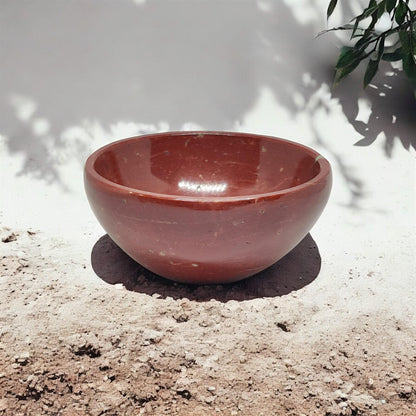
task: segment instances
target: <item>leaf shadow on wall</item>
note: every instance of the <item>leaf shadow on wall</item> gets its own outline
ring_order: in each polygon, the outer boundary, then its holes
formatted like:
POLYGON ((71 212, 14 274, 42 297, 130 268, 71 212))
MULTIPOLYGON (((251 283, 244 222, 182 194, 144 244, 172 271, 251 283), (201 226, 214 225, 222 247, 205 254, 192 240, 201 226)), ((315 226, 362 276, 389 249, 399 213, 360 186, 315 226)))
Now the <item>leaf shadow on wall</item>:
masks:
MULTIPOLYGON (((345 157, 340 149, 345 148, 345 144, 339 141, 349 139, 340 129, 346 129, 346 123, 341 121, 339 128, 333 131, 332 137, 328 140, 328 132, 322 130, 315 121, 323 110, 328 118, 332 117, 332 110, 339 105, 348 122, 362 137, 353 144, 357 146, 368 146, 377 141, 384 141, 383 146, 386 157, 392 157, 394 147, 402 145, 407 150, 416 150, 416 100, 404 74, 386 63, 382 64, 373 84, 364 91, 363 86, 364 63, 337 87, 331 89, 334 73, 334 66, 342 43, 331 34, 315 37, 325 24, 318 28, 316 23, 299 24, 289 8, 270 2, 271 8, 265 16, 266 22, 263 31, 264 38, 269 40, 269 49, 266 54, 280 58, 274 60, 274 65, 268 67, 271 72, 265 76, 276 97, 293 116, 307 114, 312 135, 316 146, 324 149, 330 154, 335 166, 350 194, 349 208, 360 209, 360 202, 365 195, 365 178, 359 177, 353 166, 355 162, 345 157), (362 106, 367 107, 368 113, 367 119, 363 119, 360 111, 362 106), (291 42, 279 42, 282 32, 287 40, 291 42), (280 35, 274 31, 273 27, 281 29, 280 35), (320 93, 323 87, 329 98, 320 93)), ((342 2, 343 16, 352 16, 352 11, 348 2, 342 2)))
MULTIPOLYGON (((332 97, 339 100, 343 111, 348 121, 363 138, 356 142, 355 146, 369 146, 377 140, 384 141, 383 146, 385 154, 389 158, 393 156, 393 150, 395 146, 400 144, 407 150, 416 150, 416 102, 413 90, 403 71, 387 62, 381 61, 378 72, 370 85, 364 90, 363 85, 363 79, 368 60, 362 62, 356 70, 331 91, 332 97), (370 108, 367 120, 361 120, 360 115, 360 101, 370 108)), ((357 14, 352 10, 350 2, 341 2, 338 6, 342 11, 342 22, 348 22, 357 14)), ((339 36, 344 39, 345 43, 350 44, 349 37, 350 32, 338 32, 339 36)), ((341 45, 340 40, 336 42, 341 45)), ((332 76, 333 71, 329 70, 332 76)))
POLYGON ((399 144, 408 150, 416 150, 416 102, 409 83, 405 78, 402 71, 390 68, 387 63, 381 67, 372 84, 365 90, 361 89, 363 70, 347 79, 333 91, 333 96, 340 99, 342 109, 349 122, 357 132, 362 135, 362 139, 356 142, 355 146, 369 146, 377 140, 383 141, 384 154, 389 158, 393 156, 394 147, 399 144), (359 99, 367 102, 371 109, 368 120, 364 121, 357 118, 359 114, 359 99), (351 93, 355 98, 351 100, 351 93))
POLYGON ((10 155, 23 155, 22 176, 27 174, 50 183, 61 182, 60 165, 69 157, 84 160, 90 150, 88 143, 66 133, 75 127, 102 131, 109 141, 113 140, 111 126, 120 122, 141 124, 134 133, 138 133, 166 128, 173 130, 182 129, 189 121, 213 129, 230 129, 237 118, 253 105, 256 94, 256 84, 253 78, 250 51, 253 45, 253 30, 248 30, 256 4, 249 2, 208 2, 158 1, 137 5, 129 0, 114 2, 89 0, 59 4, 34 0, 18 2, 6 0, 0 18, 0 38, 7 40, 7 48, 1 48, 0 106, 1 132, 10 155))
MULTIPOLYGON (((232 130, 255 104, 260 89, 265 86, 271 90, 278 101, 292 116, 307 113, 312 121, 318 109, 327 109, 331 103, 316 99, 316 92, 323 85, 331 85, 333 66, 337 52, 329 35, 315 39, 316 34, 324 25, 324 10, 321 22, 300 24, 285 2, 262 1, 263 7, 252 1, 197 2, 173 1, 146 2, 140 6, 129 0, 117 2, 88 0, 61 4, 29 0, 18 2, 5 0, 0 20, 0 38, 7 40, 7 48, 1 48, 2 72, 0 79, 0 97, 1 131, 9 154, 23 156, 22 174, 64 186, 60 166, 72 158, 83 162, 91 149, 85 138, 81 139, 76 129, 98 130, 110 140, 114 140, 112 126, 120 122, 137 123, 135 134, 166 128, 172 130, 183 129, 189 122, 214 130, 232 130)), ((368 122, 357 121, 358 101, 362 94, 352 78, 330 94, 340 103, 347 119, 364 138, 358 144, 369 145, 382 132, 386 138, 386 154, 391 156, 394 143, 399 140, 406 148, 414 147, 414 104, 404 92, 400 76, 377 79, 379 90, 368 90, 364 93, 372 110, 368 122)), ((320 132, 311 125, 317 144, 324 146, 332 153, 352 194, 352 200, 358 200, 362 192, 361 180, 348 171, 348 166, 338 155, 336 137, 333 143, 322 142, 320 132)))
POLYGON ((158 295, 162 298, 171 297, 175 299, 186 298, 201 302, 213 299, 223 302, 231 300, 242 301, 257 298, 282 296, 301 289, 314 281, 319 274, 321 266, 321 259, 317 245, 309 233, 290 253, 289 253, 274 265, 252 277, 232 284, 216 285, 191 285, 173 282, 158 276, 143 267, 128 256, 112 241, 110 237, 106 234, 97 241, 92 250, 91 257, 92 268, 98 277, 110 284, 122 284, 128 290, 153 296, 158 295))

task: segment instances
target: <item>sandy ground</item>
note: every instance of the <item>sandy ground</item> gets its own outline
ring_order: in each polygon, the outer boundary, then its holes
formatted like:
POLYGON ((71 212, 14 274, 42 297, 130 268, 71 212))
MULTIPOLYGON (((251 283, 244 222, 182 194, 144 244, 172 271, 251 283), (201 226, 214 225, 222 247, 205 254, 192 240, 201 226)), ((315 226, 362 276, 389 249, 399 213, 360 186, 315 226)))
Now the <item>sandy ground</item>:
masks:
POLYGON ((330 91, 330 71, 337 49, 336 41, 310 40, 324 24, 324 2, 259 2, 222 2, 221 14, 210 2, 117 1, 68 1, 64 10, 49 2, 4 2, 0 37, 8 42, 0 51, 2 62, 0 113, 0 415, 227 415, 412 416, 416 414, 416 224, 415 103, 398 71, 387 68, 366 92, 361 92, 359 73, 336 91, 330 91), (115 139, 141 133, 191 128, 235 130, 265 133, 296 140, 322 152, 333 164, 334 182, 331 198, 316 226, 294 250, 270 269, 237 284, 199 287, 176 284, 149 273, 119 250, 95 221, 83 192, 82 165, 89 152, 115 139), (278 42, 280 29, 291 39, 291 49, 278 42), (209 31, 211 44, 200 29, 189 36, 189 24, 209 31), (168 34, 182 61, 165 46, 168 34), (194 71, 206 82, 194 83, 194 71), (102 64, 125 61, 122 67, 102 64), (82 76, 74 70, 81 65, 82 76))

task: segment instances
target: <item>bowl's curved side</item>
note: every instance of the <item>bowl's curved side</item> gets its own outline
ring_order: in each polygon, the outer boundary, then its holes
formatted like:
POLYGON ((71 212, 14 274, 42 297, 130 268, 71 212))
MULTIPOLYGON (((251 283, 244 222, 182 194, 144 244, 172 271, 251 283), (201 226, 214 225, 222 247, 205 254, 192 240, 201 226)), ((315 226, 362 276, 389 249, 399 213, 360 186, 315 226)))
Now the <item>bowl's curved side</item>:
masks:
POLYGON ((264 198, 219 202, 178 201, 144 197, 138 193, 103 185, 91 172, 91 168, 85 168, 85 189, 92 209, 100 223, 114 241, 128 254, 145 267, 160 275, 177 281, 202 284, 232 282, 252 275, 270 266, 286 254, 302 240, 319 217, 328 199, 332 181, 329 163, 325 160, 325 174, 306 186, 300 187, 296 190, 264 198))

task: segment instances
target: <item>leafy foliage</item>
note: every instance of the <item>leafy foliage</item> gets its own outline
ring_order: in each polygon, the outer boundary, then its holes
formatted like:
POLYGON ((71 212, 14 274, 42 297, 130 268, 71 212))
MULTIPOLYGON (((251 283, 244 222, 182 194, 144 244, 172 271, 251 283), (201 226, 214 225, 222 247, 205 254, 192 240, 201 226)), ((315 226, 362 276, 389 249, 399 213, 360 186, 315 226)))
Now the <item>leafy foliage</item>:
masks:
MULTIPOLYGON (((335 72, 334 85, 336 85, 356 68, 362 61, 366 61, 367 65, 364 77, 364 88, 370 83, 376 74, 381 60, 390 61, 402 61, 404 71, 410 81, 412 88, 416 93, 416 10, 412 10, 409 6, 409 0, 369 0, 368 5, 361 14, 353 18, 349 24, 327 30, 322 33, 337 30, 346 30, 351 32, 351 40, 355 40, 354 46, 346 46, 342 48, 335 66, 335 72), (375 29, 378 21, 386 12, 390 18, 391 22, 390 28, 382 32, 375 29)), ((331 16, 337 6, 338 0, 330 0, 327 11, 327 19, 331 16)))

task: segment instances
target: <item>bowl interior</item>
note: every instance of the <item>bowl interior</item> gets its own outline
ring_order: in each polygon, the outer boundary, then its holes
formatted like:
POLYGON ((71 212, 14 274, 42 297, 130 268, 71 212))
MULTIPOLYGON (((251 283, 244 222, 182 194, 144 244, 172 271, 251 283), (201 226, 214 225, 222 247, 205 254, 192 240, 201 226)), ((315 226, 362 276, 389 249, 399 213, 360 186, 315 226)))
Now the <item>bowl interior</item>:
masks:
POLYGON ((268 193, 287 189, 309 181, 319 173, 320 166, 313 151, 290 142, 259 136, 207 133, 167 134, 139 137, 118 142, 108 146, 99 153, 93 166, 96 172, 109 181, 141 191, 178 196, 244 196, 268 193))

